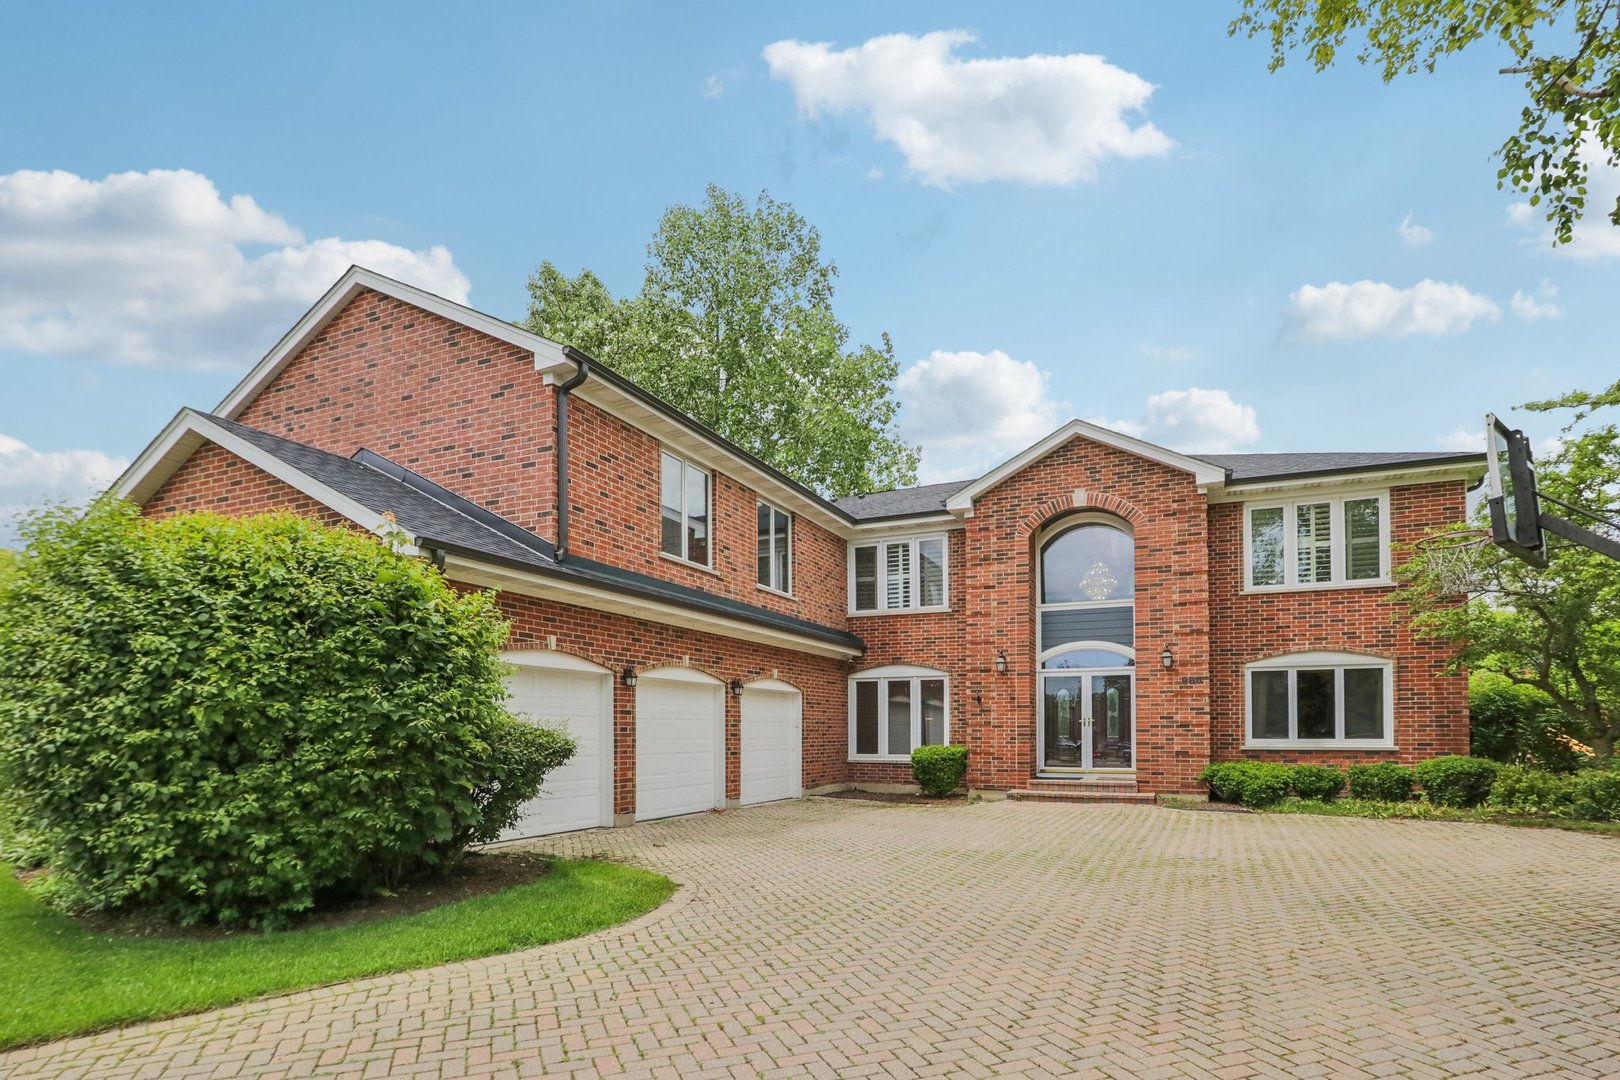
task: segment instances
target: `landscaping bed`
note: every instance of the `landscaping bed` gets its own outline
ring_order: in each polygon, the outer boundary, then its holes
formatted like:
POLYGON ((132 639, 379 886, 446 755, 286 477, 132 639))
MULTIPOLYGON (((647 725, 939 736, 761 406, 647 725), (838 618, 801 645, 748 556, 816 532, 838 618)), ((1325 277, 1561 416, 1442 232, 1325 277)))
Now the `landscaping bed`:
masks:
POLYGON ((936 805, 944 803, 965 803, 970 800, 966 794, 954 794, 943 796, 931 796, 918 793, 892 792, 879 792, 851 790, 819 794, 815 797, 850 800, 902 804, 917 804, 936 805))

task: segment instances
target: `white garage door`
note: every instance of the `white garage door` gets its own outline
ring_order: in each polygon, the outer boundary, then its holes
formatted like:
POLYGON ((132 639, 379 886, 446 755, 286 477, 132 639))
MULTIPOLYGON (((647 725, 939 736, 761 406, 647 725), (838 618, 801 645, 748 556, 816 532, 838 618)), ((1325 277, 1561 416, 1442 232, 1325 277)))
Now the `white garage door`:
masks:
POLYGON ((608 727, 609 675, 592 671, 525 667, 507 679, 513 695, 508 704, 512 711, 528 719, 563 724, 579 744, 574 758, 547 776, 541 796, 524 805, 519 820, 501 836, 505 840, 611 825, 611 745, 608 727))
POLYGON ((638 681, 636 727, 637 821, 700 812, 724 805, 723 774, 723 730, 721 685, 698 673, 682 670, 662 676, 643 672, 638 681))
POLYGON ((740 801, 743 805, 801 797, 802 792, 801 754, 802 750, 801 725, 802 697, 797 690, 785 684, 754 684, 744 689, 741 698, 741 782, 740 801))

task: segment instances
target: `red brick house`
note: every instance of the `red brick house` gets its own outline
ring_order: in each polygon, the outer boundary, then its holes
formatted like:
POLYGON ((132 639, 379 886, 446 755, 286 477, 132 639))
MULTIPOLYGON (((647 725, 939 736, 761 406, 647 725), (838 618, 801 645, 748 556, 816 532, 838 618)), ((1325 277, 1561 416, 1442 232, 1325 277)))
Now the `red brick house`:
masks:
POLYGON ((1437 647, 1414 638, 1391 602, 1391 566, 1403 543, 1464 516, 1466 490, 1484 471, 1482 455, 1446 453, 1184 455, 1076 420, 977 480, 826 501, 585 356, 501 321, 358 268, 350 270, 211 414, 182 410, 114 487, 154 516, 197 509, 241 514, 282 507, 391 536, 464 587, 495 589, 512 624, 513 698, 524 713, 566 722, 582 746, 517 830, 532 835, 774 800, 845 785, 907 784, 912 747, 949 741, 970 747, 969 787, 989 792, 1064 792, 1118 798, 1200 790, 1194 778, 1209 760, 1412 761, 1467 749, 1466 686, 1437 647))

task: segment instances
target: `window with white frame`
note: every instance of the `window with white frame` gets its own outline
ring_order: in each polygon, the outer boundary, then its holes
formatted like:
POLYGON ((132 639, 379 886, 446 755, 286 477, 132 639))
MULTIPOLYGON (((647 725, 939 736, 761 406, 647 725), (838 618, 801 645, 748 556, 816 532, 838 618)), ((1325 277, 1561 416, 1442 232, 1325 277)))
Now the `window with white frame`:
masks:
POLYGON ((706 566, 710 565, 710 501, 711 479, 708 471, 666 450, 661 454, 661 549, 664 554, 706 566))
POLYGON ((948 678, 943 672, 917 667, 897 666, 866 671, 850 679, 850 758, 907 761, 916 746, 949 744, 948 678))
POLYGON ((943 535, 904 538, 854 545, 850 549, 850 610, 854 613, 871 613, 891 611, 943 610, 948 607, 948 541, 943 535))
POLYGON ((1388 747, 1393 745, 1393 664, 1387 660, 1355 654, 1307 653, 1279 657, 1249 665, 1246 670, 1247 738, 1248 746, 1367 746, 1388 747))
POLYGON ((1248 504, 1245 508, 1246 586, 1251 589, 1291 589, 1362 583, 1383 583, 1389 581, 1388 496, 1383 492, 1269 504, 1248 504))
POLYGON ((789 514, 760 500, 757 509, 758 564, 758 582, 760 586, 784 593, 791 593, 791 554, 790 541, 791 519, 789 514))

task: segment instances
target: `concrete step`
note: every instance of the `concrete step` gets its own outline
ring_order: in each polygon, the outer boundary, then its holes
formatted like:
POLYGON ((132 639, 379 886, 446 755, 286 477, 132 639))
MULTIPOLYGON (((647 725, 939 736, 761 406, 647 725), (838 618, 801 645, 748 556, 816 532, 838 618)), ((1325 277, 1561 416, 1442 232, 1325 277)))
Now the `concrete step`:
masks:
POLYGON ((1050 788, 1026 788, 1007 791, 1007 798, 1015 800, 1094 803, 1152 803, 1156 800, 1154 794, 1137 791, 1133 784, 1128 789, 1118 785, 1106 786, 1073 784, 1069 787, 1055 790, 1050 788))
POLYGON ((1028 790, 1069 791, 1081 790, 1134 792, 1138 790, 1136 779, 1132 776, 1116 776, 1095 775, 1067 778, 1031 778, 1024 787, 1028 790))

